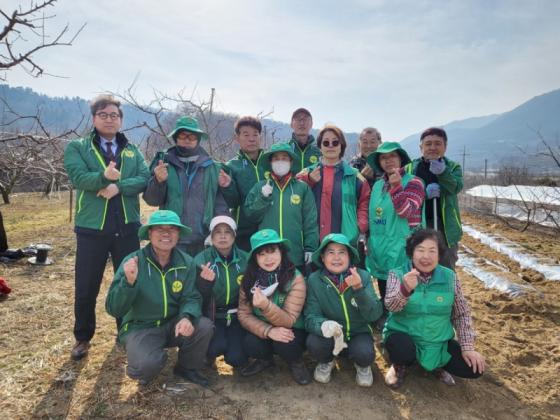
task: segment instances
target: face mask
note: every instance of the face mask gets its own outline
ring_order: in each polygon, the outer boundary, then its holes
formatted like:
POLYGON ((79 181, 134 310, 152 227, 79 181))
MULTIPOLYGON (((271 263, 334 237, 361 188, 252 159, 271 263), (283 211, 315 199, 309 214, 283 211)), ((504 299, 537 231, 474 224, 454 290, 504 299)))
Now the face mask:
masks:
POLYGON ((273 171, 277 176, 282 177, 289 173, 289 172, 291 168, 291 163, 290 161, 278 160, 280 161, 275 161, 271 163, 271 166, 273 171))
POLYGON ((189 157, 197 153, 197 147, 193 148, 195 149, 188 148, 181 146, 176 145, 177 154, 182 157, 189 157))

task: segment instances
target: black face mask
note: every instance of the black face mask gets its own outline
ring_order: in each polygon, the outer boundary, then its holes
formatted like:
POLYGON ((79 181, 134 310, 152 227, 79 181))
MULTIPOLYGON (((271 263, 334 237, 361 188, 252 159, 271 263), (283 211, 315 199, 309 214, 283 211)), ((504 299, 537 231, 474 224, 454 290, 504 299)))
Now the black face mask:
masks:
POLYGON ((197 145, 194 149, 188 148, 182 146, 176 145, 176 149, 177 153, 180 157, 190 157, 199 154, 198 147, 198 143, 197 145))

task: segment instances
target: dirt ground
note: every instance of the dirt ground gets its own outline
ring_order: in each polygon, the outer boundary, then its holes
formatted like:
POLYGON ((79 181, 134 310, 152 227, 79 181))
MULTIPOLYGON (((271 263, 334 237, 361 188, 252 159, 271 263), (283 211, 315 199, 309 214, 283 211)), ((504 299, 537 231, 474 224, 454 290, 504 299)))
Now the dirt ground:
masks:
MULTIPOLYGON (((334 419, 346 417, 374 419, 404 418, 463 419, 560 418, 560 282, 546 281, 539 273, 520 268, 519 264, 468 237, 462 242, 479 256, 504 265, 540 291, 515 298, 484 287, 483 283, 459 269, 459 277, 472 308, 474 324, 478 334, 477 349, 486 356, 489 366, 487 373, 477 381, 457 380, 457 387, 448 387, 415 367, 407 377, 404 385, 399 391, 392 391, 383 384, 383 375, 388 367, 377 340, 374 370, 375 382, 371 388, 359 388, 354 381, 354 369, 348 361, 341 360, 330 384, 324 385, 316 383, 302 387, 293 382, 285 365, 279 360, 275 368, 254 378, 241 378, 219 359, 216 368, 205 371, 213 383, 208 390, 178 380, 170 373, 177 354, 171 350, 167 366, 156 382, 143 389, 125 376, 126 356, 115 344, 114 320, 105 313, 103 302, 112 274, 109 265, 98 302, 98 329, 88 358, 79 362, 70 361, 69 355, 73 342, 73 281, 75 246, 72 224, 68 222, 68 196, 46 199, 24 194, 13 196, 13 204, 1 207, 11 248, 17 248, 40 242, 53 243, 54 249, 50 254, 56 263, 47 267, 35 267, 22 260, 8 265, 0 263, 0 276, 5 277, 13 291, 8 298, 0 302, 0 417, 6 419, 35 417, 56 418, 172 418, 253 419, 269 418, 334 419)), ((531 251, 560 260, 560 243, 557 238, 533 233, 520 234, 492 220, 466 216, 465 221, 483 232, 495 232, 519 243, 531 251)), ((313 369, 313 360, 307 359, 309 368, 313 369)))

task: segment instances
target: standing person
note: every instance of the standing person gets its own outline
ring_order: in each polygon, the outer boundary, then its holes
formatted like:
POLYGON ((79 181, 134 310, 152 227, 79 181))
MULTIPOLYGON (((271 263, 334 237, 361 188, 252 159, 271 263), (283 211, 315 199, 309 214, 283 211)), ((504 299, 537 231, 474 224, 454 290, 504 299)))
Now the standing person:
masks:
MULTIPOLYGON (((385 174, 374 185, 369 206, 369 219, 370 233, 366 263, 369 271, 377 280, 381 298, 385 299, 386 281, 390 269, 400 266, 406 262, 405 243, 412 231, 422 224, 422 212, 424 197, 424 186, 420 179, 412 175, 404 173, 402 166, 410 162, 410 158, 404 149, 396 142, 385 142, 368 157, 368 164, 375 170, 385 174)), ((381 330, 384 316, 377 325, 381 330)))
POLYGON ((120 130, 123 116, 119 101, 108 95, 102 95, 93 99, 90 104, 94 128, 86 137, 70 142, 64 151, 64 167, 73 186, 77 191, 75 229, 77 243, 75 266, 74 334, 76 341, 71 352, 72 359, 78 360, 86 356, 96 327, 95 306, 108 256, 111 256, 114 272, 118 268, 124 257, 139 248, 137 233, 140 225, 140 209, 138 195, 145 189, 149 174, 144 158, 135 145, 131 144, 120 130))
POLYGON ((235 245, 236 227, 235 221, 230 216, 215 216, 210 223, 210 241, 211 245, 195 257, 195 263, 197 267, 197 286, 203 298, 203 314, 214 322, 215 330, 207 352, 207 358, 210 363, 218 356, 223 355, 226 362, 235 368, 241 367, 247 364, 247 359, 243 347, 243 343, 246 331, 242 328, 237 318, 237 313, 239 290, 239 283, 247 263, 247 253, 241 250, 235 245))
POLYGON ((172 211, 179 215, 183 224, 192 227, 192 232, 180 239, 179 247, 193 257, 204 249, 204 241, 209 233, 209 225, 212 218, 217 215, 229 215, 228 207, 218 187, 219 164, 215 163, 200 144, 208 136, 199 127, 198 122, 195 118, 184 116, 177 120, 175 128, 168 136, 176 143, 166 151, 157 153, 151 165, 152 174, 143 197, 147 204, 172 211))
POLYGON ((347 146, 344 135, 340 129, 333 125, 327 125, 318 133, 317 142, 322 154, 321 161, 305 169, 297 176, 311 187, 315 197, 319 226, 319 239, 321 240, 330 233, 343 233, 355 247, 358 239, 363 240, 368 229, 368 206, 370 195, 370 188, 364 177, 355 169, 342 160, 347 146))
POLYGON ((312 115, 306 108, 298 108, 293 112, 291 120, 292 137, 288 142, 296 156, 292 169, 295 174, 299 173, 303 169, 318 162, 321 156, 321 152, 315 144, 315 139, 310 133, 313 124, 312 115))
POLYGON ((240 372, 244 376, 251 376, 273 366, 273 355, 277 354, 288 363, 293 378, 298 384, 305 385, 311 383, 311 378, 302 358, 305 347, 306 334, 303 321, 302 312, 306 294, 306 287, 304 278, 289 259, 288 252, 290 245, 289 240, 280 238, 274 230, 264 229, 255 233, 251 238, 252 247, 247 267, 240 287, 238 316, 241 324, 248 332, 245 339, 245 351, 254 360, 240 372))
POLYGON ((457 196, 463 187, 463 175, 460 165, 444 156, 446 151, 448 138, 444 129, 433 127, 427 129, 421 134, 420 147, 422 157, 414 160, 405 167, 406 172, 417 176, 423 180, 426 186, 426 225, 442 233, 446 244, 446 248, 441 260, 441 264, 453 270, 458 259, 458 244, 462 236, 462 226, 457 196))
POLYGON ((278 232, 281 238, 289 239, 292 245, 288 254, 291 260, 301 272, 304 272, 304 264, 310 263, 312 253, 319 244, 316 206, 313 194, 307 184, 296 179, 291 171, 296 157, 289 146, 284 143, 272 145, 271 150, 263 156, 264 163, 270 170, 270 177, 265 181, 261 181, 254 185, 247 197, 245 205, 246 213, 259 229, 272 229, 278 232))
POLYGON ((312 273, 307 282, 308 286, 307 300, 305 306, 305 325, 308 332, 307 345, 309 352, 318 362, 314 375, 315 380, 322 383, 329 383, 334 365, 334 356, 339 354, 346 346, 348 356, 354 363, 356 370, 356 383, 361 386, 371 386, 373 382, 373 375, 371 367, 375 357, 373 334, 370 325, 382 315, 382 305, 373 288, 371 275, 367 271, 356 268, 358 253, 343 234, 329 234, 323 240, 320 247, 313 255, 313 262, 321 269, 312 273))
POLYGON ((116 273, 106 299, 106 309, 109 314, 123 320, 123 326, 119 334, 119 340, 125 345, 127 356, 127 373, 130 378, 136 379, 142 384, 147 384, 163 369, 167 356, 166 347, 179 347, 177 363, 174 369, 176 375, 194 383, 204 386, 208 386, 208 380, 198 372, 203 367, 204 359, 213 331, 212 322, 207 318, 201 317, 201 297, 196 288, 196 268, 192 258, 178 249, 177 245, 180 237, 190 234, 190 229, 180 223, 179 217, 174 212, 166 210, 158 210, 151 215, 148 223, 140 228, 138 235, 141 240, 150 240, 149 244, 126 257, 116 273))
POLYGON ((406 253, 410 260, 400 267, 390 270, 385 301, 390 312, 383 333, 385 346, 392 364, 385 378, 386 384, 394 389, 402 385, 408 367, 416 361, 425 369, 448 385, 456 384, 451 374, 464 378, 477 378, 482 375, 485 369, 485 358, 474 349, 474 333, 470 311, 455 272, 437 263, 446 247, 439 233, 429 229, 422 229, 413 233, 406 243, 406 253))
POLYGON ((245 213, 244 204, 250 189, 258 182, 264 179, 265 170, 263 156, 264 152, 261 148, 261 138, 262 124, 256 117, 246 116, 237 120, 235 124, 235 139, 239 145, 239 151, 236 157, 227 162, 220 172, 219 184, 227 203, 232 210, 238 226, 236 241, 237 246, 246 251, 250 251, 250 236, 257 231, 257 226, 245 213))
POLYGON ((370 187, 371 188, 376 180, 380 178, 383 174, 378 172, 376 173, 367 163, 367 157, 376 150, 381 143, 381 133, 376 128, 368 127, 363 129, 359 137, 359 153, 351 159, 350 164, 353 167, 359 170, 362 175, 366 178, 370 187))

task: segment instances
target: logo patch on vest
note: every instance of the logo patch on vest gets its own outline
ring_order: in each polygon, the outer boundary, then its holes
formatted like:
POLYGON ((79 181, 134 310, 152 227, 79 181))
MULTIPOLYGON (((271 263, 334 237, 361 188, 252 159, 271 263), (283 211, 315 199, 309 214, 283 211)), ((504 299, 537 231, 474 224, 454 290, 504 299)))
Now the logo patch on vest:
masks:
POLYGON ((264 174, 265 179, 267 179, 267 181, 270 177, 270 171, 265 171, 264 174))
POLYGON ((313 155, 309 158, 310 163, 316 163, 318 160, 317 156, 313 155))
POLYGON ((436 299, 436 300, 438 303, 442 303, 444 300, 445 299, 441 296, 437 296, 436 299))
POLYGON ((126 150, 123 152, 123 156, 126 157, 130 158, 134 157, 134 152, 130 150, 126 150))
POLYGON ((383 209, 381 207, 377 207, 375 211, 376 215, 376 217, 380 218, 383 214, 383 209))
POLYGON ((180 281, 177 280, 172 283, 172 289, 173 293, 178 293, 182 290, 183 286, 183 283, 180 281))
POLYGON ((291 203, 295 205, 299 205, 301 202, 301 197, 297 194, 293 194, 290 199, 291 203))
POLYGON ((241 283, 243 279, 243 274, 242 274, 238 275, 238 276, 236 280, 238 285, 241 285, 241 283))

